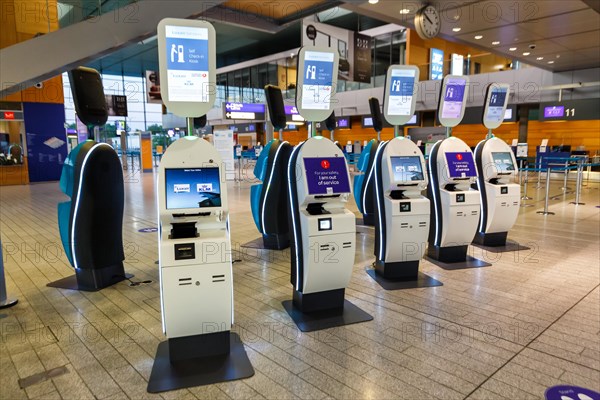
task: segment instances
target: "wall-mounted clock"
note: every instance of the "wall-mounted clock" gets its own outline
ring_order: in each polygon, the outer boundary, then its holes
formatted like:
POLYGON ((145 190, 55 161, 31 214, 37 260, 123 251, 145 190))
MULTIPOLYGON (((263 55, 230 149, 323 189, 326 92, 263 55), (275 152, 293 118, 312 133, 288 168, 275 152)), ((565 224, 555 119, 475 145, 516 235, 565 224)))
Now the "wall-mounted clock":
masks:
POLYGON ((435 37, 439 34, 441 27, 441 20, 438 12, 433 5, 427 5, 419 10, 415 15, 414 23, 417 33, 421 38, 426 40, 431 39, 435 37))

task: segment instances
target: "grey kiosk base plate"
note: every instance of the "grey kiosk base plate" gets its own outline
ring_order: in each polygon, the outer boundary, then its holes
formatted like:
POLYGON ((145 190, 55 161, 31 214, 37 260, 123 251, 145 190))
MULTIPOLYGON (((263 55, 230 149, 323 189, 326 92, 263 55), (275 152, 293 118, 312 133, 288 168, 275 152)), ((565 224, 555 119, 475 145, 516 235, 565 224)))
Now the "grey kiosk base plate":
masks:
POLYGON ((419 271, 416 279, 389 279, 385 278, 376 272, 376 270, 371 268, 366 269, 367 274, 381 286, 384 290, 395 290, 419 288, 441 286, 443 286, 443 283, 419 271))
POLYGON ((97 288, 91 287, 80 287, 79 282, 76 275, 72 275, 47 284, 46 287, 52 287, 61 289, 76 290, 93 292, 101 290, 107 287, 115 284, 125 280, 133 278, 135 276, 132 274, 126 273, 122 276, 116 277, 112 279, 109 285, 97 288))
POLYGON ((530 247, 525 246, 513 241, 506 241, 505 245, 497 246, 487 246, 475 243, 471 243, 474 245, 486 251, 494 253, 499 253, 519 251, 523 251, 530 250, 530 247))
POLYGON ((294 306, 292 300, 282 301, 283 306, 297 326, 302 332, 309 332, 358 323, 373 320, 372 316, 347 300, 344 300, 344 305, 342 309, 337 309, 318 311, 308 313, 304 313, 294 306))
POLYGON ((151 393, 155 393, 185 388, 205 385, 248 378, 254 375, 254 370, 247 355, 243 344, 238 334, 230 332, 230 353, 225 355, 213 356, 181 361, 170 363, 168 341, 164 341, 159 344, 156 354, 154 363, 148 384, 147 391, 151 393))
POLYGON ((463 261, 448 263, 437 260, 430 257, 426 255, 425 259, 430 262, 445 270, 455 270, 475 268, 488 267, 492 265, 492 264, 476 258, 467 255, 465 260, 463 261))

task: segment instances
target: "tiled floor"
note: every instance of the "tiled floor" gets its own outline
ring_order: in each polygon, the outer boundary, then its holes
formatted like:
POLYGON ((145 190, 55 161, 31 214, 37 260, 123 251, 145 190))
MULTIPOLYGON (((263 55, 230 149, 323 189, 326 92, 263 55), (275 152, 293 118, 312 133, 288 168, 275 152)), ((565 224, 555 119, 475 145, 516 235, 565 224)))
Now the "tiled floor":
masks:
MULTIPOLYGON (((134 175, 126 177, 126 271, 136 274, 135 280, 153 279, 154 283, 131 288, 124 282, 96 293, 76 292, 45 287, 47 283, 73 273, 61 249, 56 221, 56 204, 64 199, 56 183, 0 188, 0 214, 8 292, 19 299, 18 306, 0 311, 0 398, 132 399, 163 398, 237 399, 288 398, 316 399, 335 398, 402 399, 541 399, 546 388, 561 383, 585 386, 600 392, 600 266, 599 262, 600 214, 600 191, 595 183, 583 189, 583 206, 570 205, 572 194, 550 203, 554 216, 536 215, 543 204, 543 190, 528 188, 534 207, 523 208, 510 238, 532 247, 520 253, 488 254, 472 247, 473 255, 493 261, 493 267, 447 272, 424 260, 420 269, 444 283, 441 287, 385 292, 364 271, 372 261, 373 234, 359 233, 355 269, 346 297, 375 317, 370 322, 306 334, 299 332, 280 304, 291 297, 288 252, 267 252, 241 248, 241 244, 258 237, 249 212, 249 184, 229 184, 232 240, 235 258, 243 261, 234 264, 235 308, 235 329, 242 337, 257 374, 250 379, 154 395, 145 392, 157 344, 163 340, 160 321, 156 234, 137 232, 142 228, 156 226, 153 177, 134 175), (63 365, 67 373, 20 390, 18 380, 63 365)), ((558 181, 550 193, 560 193, 558 181)))

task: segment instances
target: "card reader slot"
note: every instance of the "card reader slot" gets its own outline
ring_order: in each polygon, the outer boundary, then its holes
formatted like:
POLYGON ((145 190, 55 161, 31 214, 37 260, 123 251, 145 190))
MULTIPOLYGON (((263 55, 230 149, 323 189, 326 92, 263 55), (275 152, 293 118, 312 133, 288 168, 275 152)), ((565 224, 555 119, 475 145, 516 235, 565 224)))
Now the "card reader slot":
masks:
POLYGON ((209 211, 210 212, 191 213, 175 213, 171 215, 175 218, 195 217, 200 216, 207 216, 211 215, 211 212, 209 211))
POLYGON ((327 210, 322 206, 326 203, 311 203, 309 204, 308 204, 306 209, 309 214, 312 215, 319 215, 332 214, 327 210))
POLYGON ((328 198, 335 198, 340 197, 340 194, 336 194, 332 195, 315 195, 314 197, 315 199, 328 198))

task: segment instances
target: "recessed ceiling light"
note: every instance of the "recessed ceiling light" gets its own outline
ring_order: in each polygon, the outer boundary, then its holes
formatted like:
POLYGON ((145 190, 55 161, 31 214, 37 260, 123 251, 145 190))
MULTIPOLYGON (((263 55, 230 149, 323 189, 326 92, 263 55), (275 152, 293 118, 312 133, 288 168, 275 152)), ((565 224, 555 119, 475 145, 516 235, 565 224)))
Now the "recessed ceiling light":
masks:
POLYGON ((543 60, 545 58, 543 57, 537 57, 536 59, 539 61, 543 60))
POLYGON ((375 4, 378 3, 379 0, 369 0, 368 2, 371 4, 375 4))
POLYGON ((459 27, 456 27, 452 28, 453 33, 454 32, 458 32, 461 31, 461 28, 459 27))
POLYGON ((483 36, 481 35, 477 35, 473 37, 475 38, 473 39, 479 40, 483 38, 483 36))
POLYGON ((548 61, 548 64, 553 64, 554 62, 555 61, 552 60, 548 61))
POLYGON ((405 8, 403 9, 402 9, 398 12, 401 14, 409 14, 410 12, 410 10, 405 8))
POLYGON ((528 52, 524 52, 523 54, 522 52, 523 56, 528 56, 532 53, 528 52))
POLYGON ((510 46, 509 51, 516 51, 517 49, 517 47, 511 47, 510 46))
POLYGON ((560 58, 560 55, 556 55, 556 58, 560 58))
POLYGON ((501 43, 498 41, 494 41, 493 40, 492 45, 498 45, 501 43))

